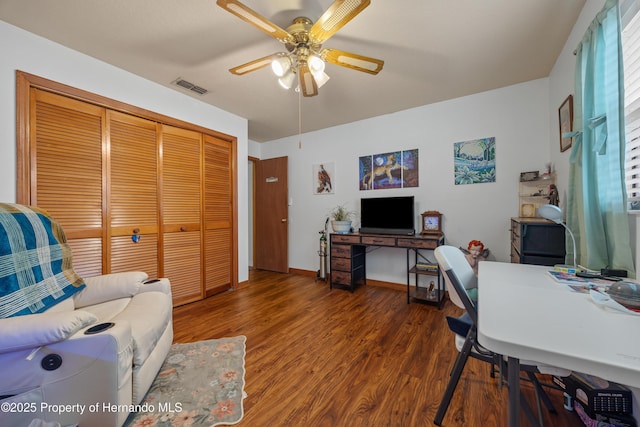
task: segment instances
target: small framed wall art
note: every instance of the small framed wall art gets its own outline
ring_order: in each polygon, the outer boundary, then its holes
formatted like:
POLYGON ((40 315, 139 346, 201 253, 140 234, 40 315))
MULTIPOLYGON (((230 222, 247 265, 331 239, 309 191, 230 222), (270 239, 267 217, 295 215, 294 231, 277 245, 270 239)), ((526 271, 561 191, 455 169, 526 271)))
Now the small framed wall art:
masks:
POLYGON ((335 173, 335 166, 334 162, 326 162, 324 163, 312 165, 313 185, 313 195, 330 194, 335 194, 335 189, 334 187, 335 181, 334 177, 335 173))
POLYGON ((559 120, 559 129, 560 147, 560 151, 563 152, 569 149, 572 145, 572 137, 563 137, 563 134, 568 133, 573 131, 572 125, 573 121, 573 99, 572 95, 569 95, 562 104, 559 108, 558 112, 559 120))

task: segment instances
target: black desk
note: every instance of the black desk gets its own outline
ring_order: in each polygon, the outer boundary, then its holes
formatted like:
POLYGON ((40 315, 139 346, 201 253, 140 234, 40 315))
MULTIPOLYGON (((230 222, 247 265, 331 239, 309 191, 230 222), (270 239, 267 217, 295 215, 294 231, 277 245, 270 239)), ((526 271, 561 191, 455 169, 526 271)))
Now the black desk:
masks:
POLYGON ((426 250, 432 251, 437 247, 444 244, 444 235, 385 235, 352 233, 346 234, 339 234, 331 233, 330 238, 330 288, 336 287, 353 291, 360 285, 366 284, 366 248, 371 247, 388 247, 405 249, 407 253, 407 302, 410 303, 412 299, 421 302, 436 304, 440 308, 444 300, 444 284, 438 267, 435 271, 423 269, 416 267, 419 261, 425 257, 419 251, 426 250), (419 287, 419 280, 420 276, 428 276, 437 277, 437 287, 430 291, 427 287, 419 287), (410 277, 413 273, 415 277, 415 287, 412 294, 410 284, 410 277))

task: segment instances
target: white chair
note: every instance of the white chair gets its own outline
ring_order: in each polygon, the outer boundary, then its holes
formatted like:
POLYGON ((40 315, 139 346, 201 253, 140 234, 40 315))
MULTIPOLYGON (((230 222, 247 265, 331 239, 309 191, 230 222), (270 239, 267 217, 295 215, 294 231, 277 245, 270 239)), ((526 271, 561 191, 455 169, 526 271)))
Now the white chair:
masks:
POLYGON ((128 415, 127 408, 140 403, 156 376, 170 348, 173 338, 171 289, 167 278, 147 283, 147 274, 140 272, 119 273, 82 279, 73 270, 70 250, 61 227, 45 212, 39 209, 15 204, 0 204, 0 378, 0 403, 10 408, 23 408, 22 412, 0 411, 0 426, 27 426, 35 420, 63 425, 102 426, 122 426, 128 415), (56 411, 65 407, 68 411, 56 411))
MULTIPOLYGON (((506 362, 502 356, 484 348, 477 340, 478 306, 468 295, 467 290, 477 287, 477 279, 462 251, 458 248, 444 245, 435 249, 435 257, 443 273, 451 301, 457 306, 465 310, 465 314, 459 318, 447 318, 450 327, 455 334, 455 343, 459 353, 454 364, 451 375, 434 420, 435 424, 440 426, 448 408, 452 397, 467 361, 471 357, 492 364, 492 377, 494 372, 493 366, 497 365, 500 369, 500 385, 503 385, 502 372, 506 372, 506 362)), ((544 402, 546 407, 553 413, 555 410, 541 384, 534 374, 543 373, 566 376, 571 373, 566 370, 540 365, 532 361, 520 360, 520 368, 532 383, 535 391, 538 414, 537 420, 529 404, 522 397, 522 407, 532 425, 542 425, 542 416, 540 400, 544 402)))

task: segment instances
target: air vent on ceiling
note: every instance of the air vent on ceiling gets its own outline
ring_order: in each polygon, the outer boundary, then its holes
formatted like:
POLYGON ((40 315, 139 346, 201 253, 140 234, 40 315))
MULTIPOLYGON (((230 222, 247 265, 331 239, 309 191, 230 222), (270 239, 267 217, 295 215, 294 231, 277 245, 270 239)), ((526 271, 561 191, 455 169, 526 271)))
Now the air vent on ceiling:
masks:
POLYGON ((207 93, 209 91, 206 89, 201 87, 182 79, 183 78, 177 78, 173 83, 184 88, 199 94, 199 95, 203 95, 207 93))

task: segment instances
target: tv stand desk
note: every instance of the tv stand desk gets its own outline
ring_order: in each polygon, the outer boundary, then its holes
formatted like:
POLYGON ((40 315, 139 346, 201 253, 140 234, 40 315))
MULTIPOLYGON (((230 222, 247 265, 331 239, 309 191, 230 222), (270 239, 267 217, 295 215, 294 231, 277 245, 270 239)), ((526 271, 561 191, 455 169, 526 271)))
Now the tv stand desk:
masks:
POLYGON ((366 284, 366 256, 367 248, 374 247, 388 247, 405 249, 407 254, 407 304, 413 299, 422 302, 434 304, 441 308, 444 301, 444 284, 439 269, 436 264, 435 269, 425 269, 417 267, 418 261, 427 259, 419 252, 423 250, 433 251, 436 247, 444 244, 444 234, 424 235, 411 235, 365 234, 354 233, 342 234, 331 233, 330 238, 330 289, 334 287, 354 291, 357 286, 366 284), (431 289, 419 286, 419 280, 420 276, 437 276, 437 284, 431 289), (410 285, 410 278, 413 273, 415 277, 415 287, 412 293, 410 285))

